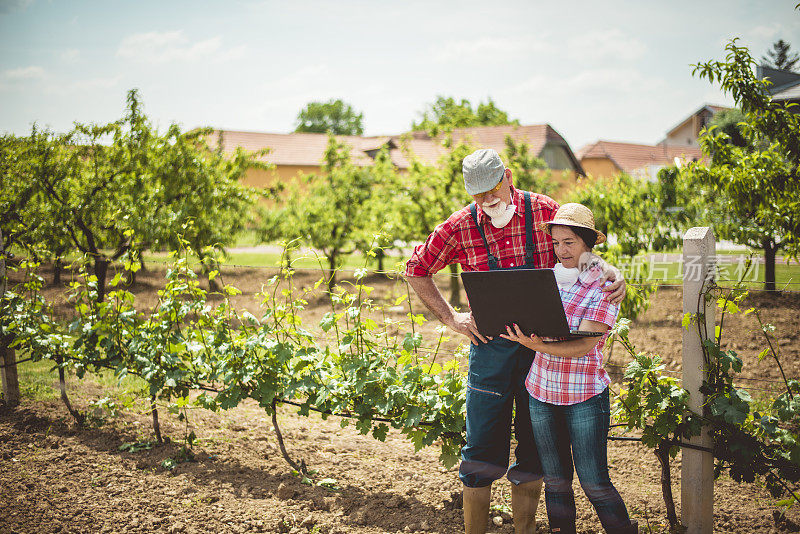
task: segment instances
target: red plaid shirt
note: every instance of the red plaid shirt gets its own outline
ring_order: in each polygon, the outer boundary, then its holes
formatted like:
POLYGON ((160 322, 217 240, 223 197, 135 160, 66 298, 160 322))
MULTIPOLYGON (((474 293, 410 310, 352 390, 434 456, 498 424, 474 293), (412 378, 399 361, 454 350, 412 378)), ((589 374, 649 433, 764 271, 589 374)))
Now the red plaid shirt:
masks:
MULTIPOLYGON (((406 265, 405 276, 412 277, 430 276, 452 263, 459 263, 464 271, 489 270, 486 248, 467 206, 451 215, 446 221, 436 227, 425 243, 416 247, 406 265)), ((520 267, 525 264, 525 216, 524 193, 512 187, 512 202, 517 208, 511 220, 504 228, 499 229, 492 226, 488 216, 478 207, 477 212, 479 224, 483 227, 490 250, 498 260, 502 268, 520 267)), ((534 249, 534 268, 552 268, 556 263, 551 237, 539 229, 539 223, 552 220, 559 206, 557 202, 544 195, 531 193, 532 222, 534 249)))
MULTIPOLYGON (((526 379, 526 387, 531 396, 542 402, 558 405, 569 405, 582 402, 602 392, 610 382, 608 374, 602 366, 602 349, 608 335, 608 331, 585 356, 578 358, 568 358, 537 352, 533 363, 526 379)), ((605 299, 596 275, 587 270, 580 274, 577 282, 571 288, 559 290, 570 329, 576 331, 583 319, 600 322, 613 327, 619 308, 605 299)), ((613 283, 608 280, 605 285, 613 283)))

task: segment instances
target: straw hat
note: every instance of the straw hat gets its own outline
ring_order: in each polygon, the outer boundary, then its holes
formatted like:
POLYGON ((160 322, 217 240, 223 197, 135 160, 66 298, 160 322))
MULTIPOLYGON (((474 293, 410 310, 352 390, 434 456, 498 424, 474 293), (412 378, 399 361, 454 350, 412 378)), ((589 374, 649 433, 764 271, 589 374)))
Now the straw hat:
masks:
POLYGON ((593 212, 587 207, 578 203, 568 203, 561 206, 557 211, 553 220, 545 222, 540 224, 540 228, 550 236, 552 225, 560 225, 585 228, 594 231, 597 235, 597 239, 596 244, 600 244, 606 241, 606 236, 595 228, 593 212))

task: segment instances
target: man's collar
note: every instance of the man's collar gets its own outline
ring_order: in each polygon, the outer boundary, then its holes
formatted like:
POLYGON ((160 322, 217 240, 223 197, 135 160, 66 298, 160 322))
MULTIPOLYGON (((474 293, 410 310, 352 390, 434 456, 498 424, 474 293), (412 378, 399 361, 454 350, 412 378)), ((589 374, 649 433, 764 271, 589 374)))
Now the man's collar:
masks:
MULTIPOLYGON (((525 216, 524 195, 522 191, 516 189, 512 186, 510 186, 511 198, 511 203, 515 205, 515 216, 525 216)), ((484 225, 488 216, 483 211, 479 205, 477 206, 478 220, 479 224, 484 225)))

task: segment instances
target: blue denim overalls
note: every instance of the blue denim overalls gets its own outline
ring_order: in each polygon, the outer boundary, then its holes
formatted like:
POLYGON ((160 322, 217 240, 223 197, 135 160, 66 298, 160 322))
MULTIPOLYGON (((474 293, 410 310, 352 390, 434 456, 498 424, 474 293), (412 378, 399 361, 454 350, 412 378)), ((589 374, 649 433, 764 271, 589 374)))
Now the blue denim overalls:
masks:
MULTIPOLYGON (((529 412, 529 395, 525 387, 525 380, 533 360, 535 352, 517 343, 496 337, 488 343, 470 344, 468 387, 466 395, 467 433, 466 444, 462 449, 459 477, 467 487, 485 487, 506 474, 512 483, 517 484, 538 480, 542 477, 541 463, 535 445, 529 412), (518 444, 515 450, 516 463, 508 467, 512 414, 513 412, 515 433, 518 444)), ((517 268, 535 268, 531 205, 529 192, 524 192, 526 238, 525 264, 517 268)), ((478 222, 476 206, 474 202, 470 207, 473 220, 480 233, 487 251, 489 270, 501 270, 499 261, 490 251, 483 229, 478 222)))

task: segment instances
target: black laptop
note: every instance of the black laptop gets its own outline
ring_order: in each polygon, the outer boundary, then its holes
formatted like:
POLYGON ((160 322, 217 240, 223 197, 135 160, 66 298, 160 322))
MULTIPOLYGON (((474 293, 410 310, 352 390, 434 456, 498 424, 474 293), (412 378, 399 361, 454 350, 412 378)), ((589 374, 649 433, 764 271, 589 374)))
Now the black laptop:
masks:
POLYGON ((558 289, 553 269, 514 269, 510 270, 478 271, 465 271, 460 274, 479 332, 484 336, 494 337, 507 333, 506 326, 516 323, 526 336, 534 333, 543 338, 553 338, 550 340, 568 340, 591 336, 599 336, 603 333, 574 330, 570 330, 558 289))

